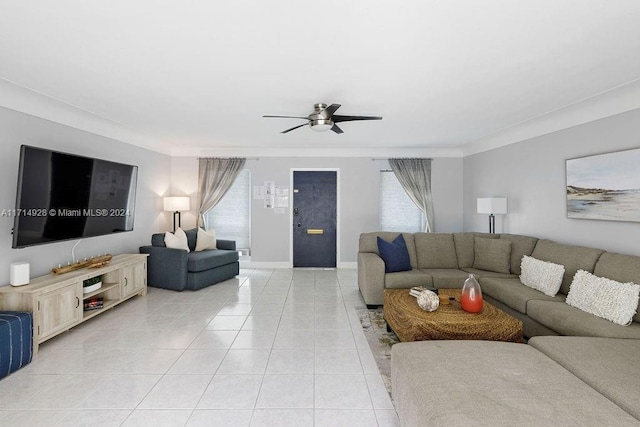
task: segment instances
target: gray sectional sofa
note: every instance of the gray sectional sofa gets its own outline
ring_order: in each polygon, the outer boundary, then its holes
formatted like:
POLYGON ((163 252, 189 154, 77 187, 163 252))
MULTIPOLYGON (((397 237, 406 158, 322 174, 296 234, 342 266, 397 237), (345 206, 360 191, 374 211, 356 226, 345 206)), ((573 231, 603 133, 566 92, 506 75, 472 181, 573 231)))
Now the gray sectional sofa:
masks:
POLYGON ((640 257, 612 253, 597 249, 563 244, 533 237, 504 234, 464 233, 403 233, 412 270, 385 274, 385 264, 378 254, 376 240, 378 236, 391 242, 399 233, 378 232, 361 234, 358 258, 358 284, 367 305, 381 305, 384 288, 408 288, 418 285, 428 285, 438 288, 460 288, 469 272, 477 275, 486 300, 524 322, 524 335, 529 338, 528 345, 485 341, 431 341, 395 344, 392 349, 392 391, 401 424, 406 426, 435 425, 640 425, 640 358, 640 314, 636 313, 630 326, 622 326, 570 306, 565 302, 575 273, 582 270, 620 282, 640 283, 640 257), (523 255, 565 266, 565 271, 559 293, 552 297, 522 284, 519 278, 523 255), (505 243, 488 243, 487 239, 499 239, 505 243))
POLYGON ((147 282, 149 286, 180 291, 185 290, 197 290, 234 277, 239 274, 239 257, 236 247, 235 241, 219 239, 216 240, 217 249, 212 249, 195 252, 197 233, 197 229, 185 230, 190 251, 179 249, 167 248, 164 242, 164 233, 153 233, 150 246, 143 246, 139 248, 140 253, 150 255, 147 259, 147 282))
POLYGON ((504 311, 523 321, 525 338, 540 335, 569 335, 640 339, 640 314, 636 314, 631 325, 621 326, 574 308, 564 302, 574 275, 580 269, 621 282, 640 282, 640 257, 612 253, 597 249, 562 244, 529 236, 464 232, 460 233, 403 233, 413 270, 385 274, 385 264, 378 254, 376 237, 390 241, 399 234, 390 232, 361 233, 358 257, 358 283, 360 291, 367 305, 371 306, 382 305, 384 288, 400 289, 423 285, 439 288, 461 288, 469 273, 474 273, 479 280, 485 299, 504 311), (565 272, 559 293, 552 297, 522 284, 519 279, 521 260, 524 255, 563 265, 565 272), (482 253, 487 239, 501 239, 504 243, 500 253, 482 253))

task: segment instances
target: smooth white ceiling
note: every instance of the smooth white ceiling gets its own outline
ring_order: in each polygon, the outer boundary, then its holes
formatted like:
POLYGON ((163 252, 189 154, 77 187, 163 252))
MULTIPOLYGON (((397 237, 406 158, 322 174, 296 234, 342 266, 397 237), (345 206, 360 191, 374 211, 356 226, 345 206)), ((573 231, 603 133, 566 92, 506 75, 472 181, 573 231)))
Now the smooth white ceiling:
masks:
MULTIPOLYGON (((289 0, 191 1, 126 0, 92 1, 81 0, 31 1, 0 0, 0 71, 5 95, 1 105, 114 136, 120 128, 121 139, 174 155, 228 153, 264 155, 325 150, 336 153, 415 152, 438 149, 459 149, 614 90, 637 81, 640 76, 640 0, 547 0, 525 1, 501 0, 400 1, 362 0, 311 2, 289 0), (341 103, 340 115, 383 115, 383 121, 343 123, 344 134, 317 133, 305 127, 282 136, 279 132, 302 122, 294 119, 264 119, 262 114, 308 115, 316 102, 341 103), (40 98, 40 106, 18 99, 29 97, 40 98), (52 112, 56 107, 67 111, 57 116, 52 112)), ((603 115, 640 107, 640 100, 636 99, 603 115)))

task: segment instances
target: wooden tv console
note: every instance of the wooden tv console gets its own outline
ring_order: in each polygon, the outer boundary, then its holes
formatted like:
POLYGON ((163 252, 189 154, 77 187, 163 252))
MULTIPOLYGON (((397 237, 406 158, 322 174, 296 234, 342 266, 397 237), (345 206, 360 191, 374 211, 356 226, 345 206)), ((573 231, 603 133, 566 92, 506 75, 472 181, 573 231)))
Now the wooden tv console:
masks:
POLYGON ((33 354, 37 354, 38 346, 45 341, 95 316, 136 295, 147 295, 147 279, 146 254, 121 254, 113 257, 107 265, 97 268, 84 268, 60 275, 51 274, 31 279, 28 285, 16 287, 10 286, 0 286, 0 310, 25 311, 33 314, 33 354), (102 287, 90 293, 83 294, 83 280, 102 275, 102 287), (83 301, 102 296, 104 306, 100 309, 83 311, 83 301))

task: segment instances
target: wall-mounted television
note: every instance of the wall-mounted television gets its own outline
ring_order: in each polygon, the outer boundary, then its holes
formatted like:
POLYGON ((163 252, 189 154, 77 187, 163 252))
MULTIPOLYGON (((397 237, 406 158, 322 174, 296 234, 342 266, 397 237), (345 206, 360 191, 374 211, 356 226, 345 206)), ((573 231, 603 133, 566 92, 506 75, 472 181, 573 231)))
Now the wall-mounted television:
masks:
POLYGON ((21 145, 19 166, 12 248, 21 248, 29 246, 129 231, 133 230, 137 177, 137 166, 124 164, 29 146, 21 145))

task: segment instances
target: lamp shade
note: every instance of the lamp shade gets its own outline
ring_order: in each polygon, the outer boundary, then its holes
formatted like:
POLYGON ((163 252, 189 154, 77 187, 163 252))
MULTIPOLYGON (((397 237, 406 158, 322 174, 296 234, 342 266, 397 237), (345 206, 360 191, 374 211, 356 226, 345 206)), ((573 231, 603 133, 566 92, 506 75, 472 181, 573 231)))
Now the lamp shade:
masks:
POLYGON ((477 213, 484 214, 507 214, 507 198, 477 198, 477 213))
POLYGON ((163 197, 164 206, 164 210, 167 211, 177 212, 180 211, 190 211, 190 201, 189 197, 163 197))

